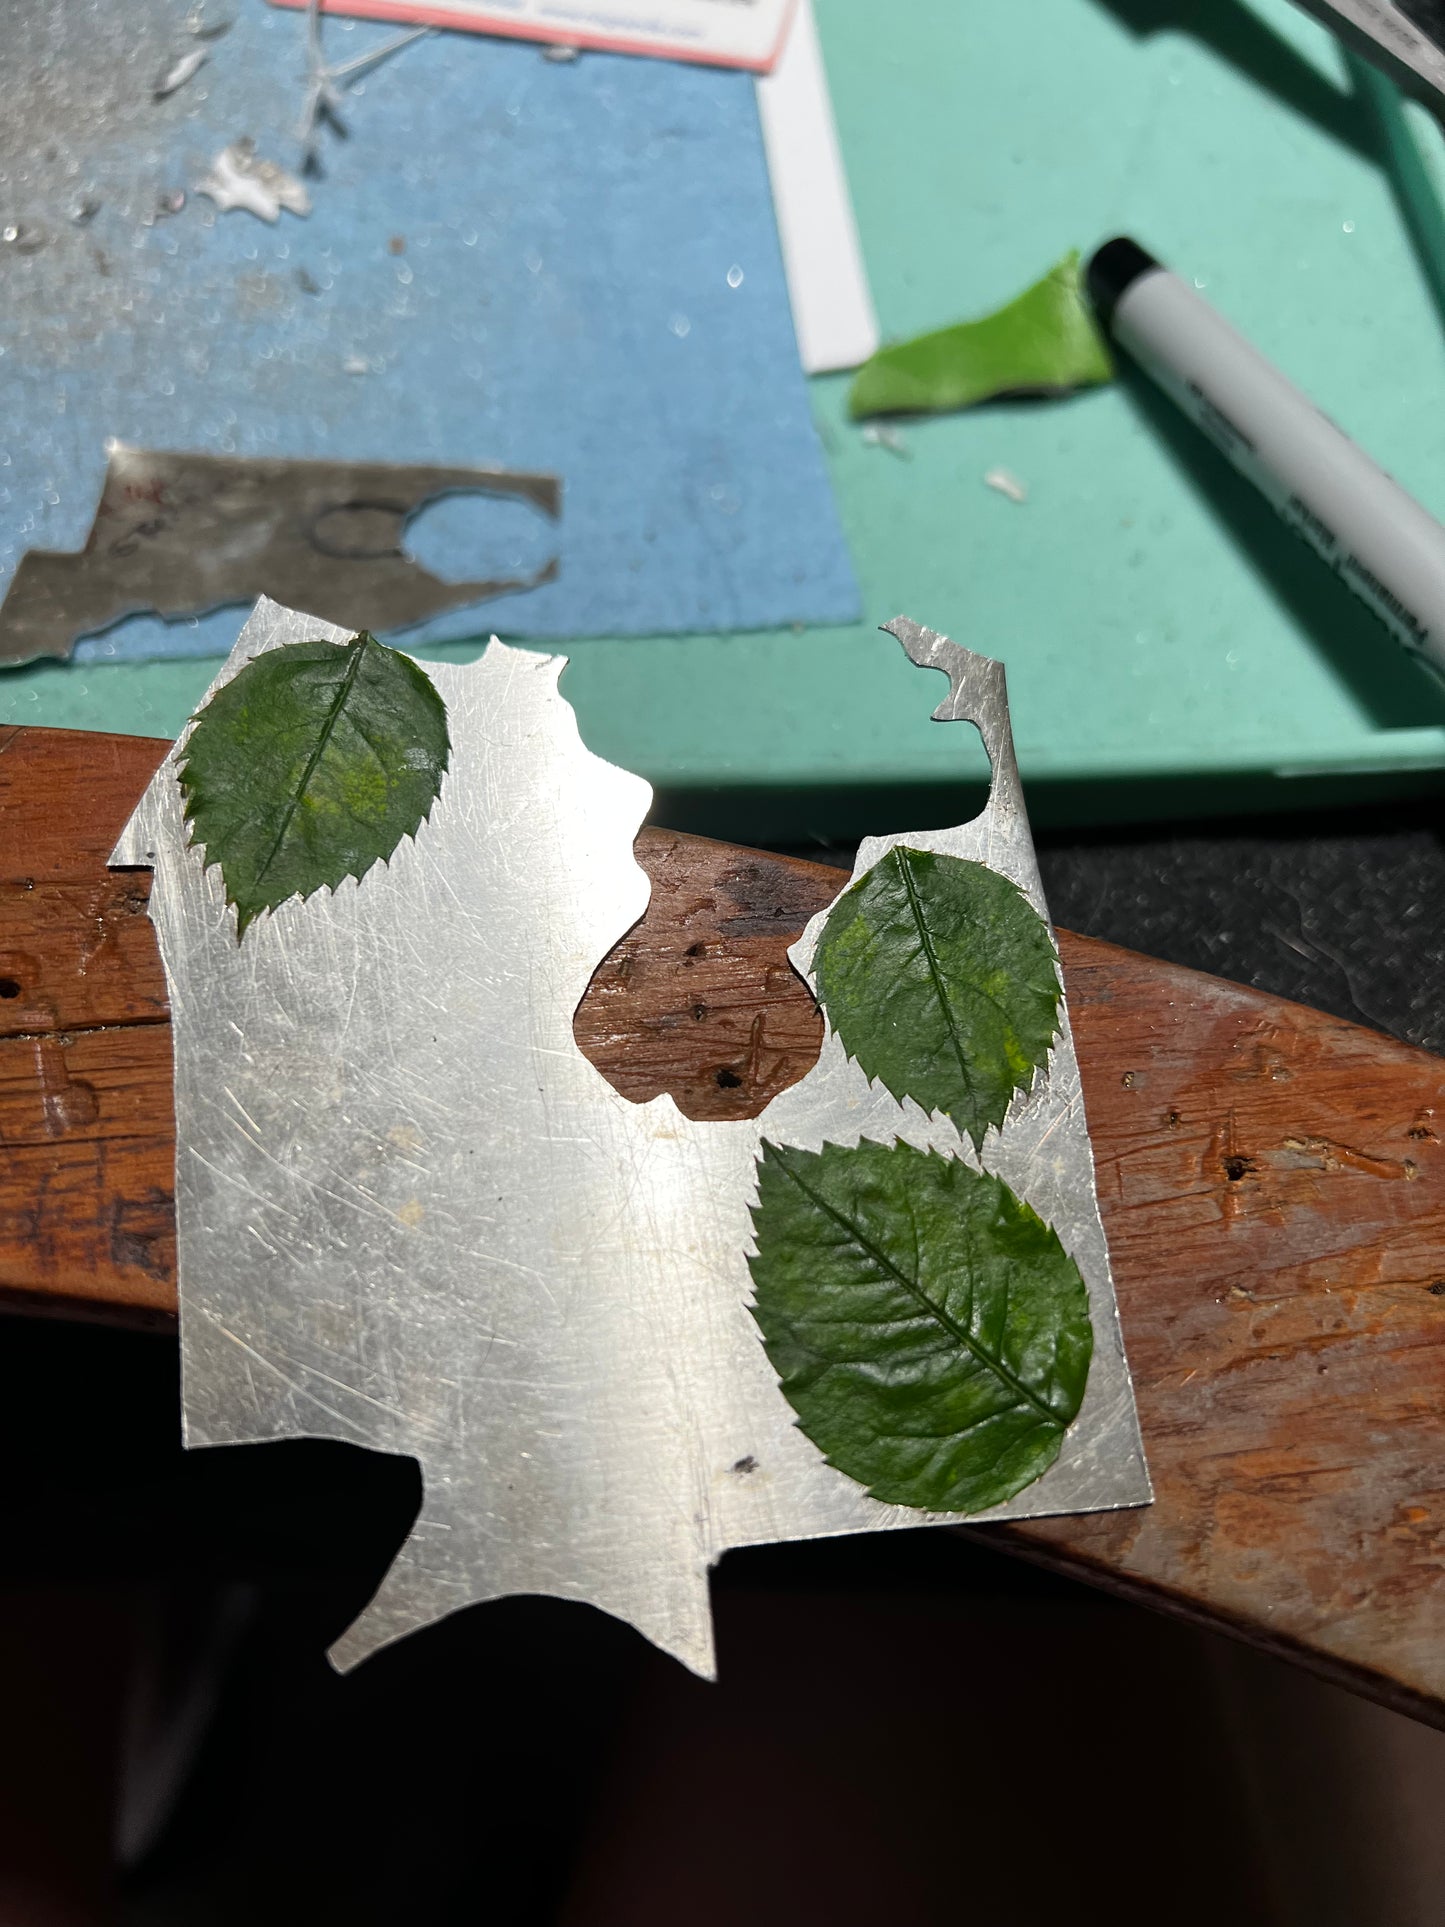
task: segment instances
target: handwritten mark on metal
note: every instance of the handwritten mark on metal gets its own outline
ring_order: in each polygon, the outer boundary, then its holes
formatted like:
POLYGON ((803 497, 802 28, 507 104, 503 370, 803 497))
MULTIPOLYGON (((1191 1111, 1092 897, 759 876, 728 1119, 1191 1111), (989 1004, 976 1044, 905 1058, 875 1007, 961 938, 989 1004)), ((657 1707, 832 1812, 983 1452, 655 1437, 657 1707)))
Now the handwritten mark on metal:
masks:
POLYGON ((266 596, 307 605, 352 632, 368 627, 383 634, 495 596, 530 589, 556 577, 556 556, 531 575, 450 582, 434 575, 406 553, 401 540, 407 520, 426 502, 449 493, 468 493, 526 500, 553 521, 560 519, 562 488, 556 476, 488 468, 218 456, 149 451, 112 443, 103 491, 85 548, 77 553, 31 550, 22 556, 0 610, 0 666, 69 655, 78 637, 97 633, 127 615, 150 611, 172 619, 266 596))
MULTIPOLYGON (((748 1315, 749 1208, 760 1139, 804 1147, 898 1137, 978 1162, 951 1125, 874 1088, 830 1036, 815 1069, 750 1122, 692 1122, 666 1097, 634 1106, 612 1089, 575 1046, 571 1018, 598 961, 645 909, 649 884, 630 853, 650 787, 587 752, 556 682, 563 661, 493 643, 475 666, 427 666, 448 704, 454 762, 431 819, 383 870, 277 912, 237 947, 218 877, 187 844, 172 758, 143 798, 111 861, 156 869, 151 904, 172 993, 178 1142, 177 1195, 185 1431, 192 1446, 321 1435, 419 1458, 426 1486, 421 1515, 376 1596, 333 1651, 341 1665, 471 1602, 529 1591, 589 1602, 625 1620, 701 1674, 713 1669, 707 1570, 731 1546, 925 1524, 930 1516, 878 1504, 830 1467, 793 1423, 748 1315)), ((1068 1012, 1046 1073, 983 1148, 983 1161, 1055 1226, 1087 1279, 1097 1340, 1088 1396, 1055 1467, 991 1518, 1125 1507, 1150 1498, 1095 1192, 1068 1012)), ((940 719, 976 719, 994 764, 989 807, 961 828, 910 835, 908 842, 993 864, 1045 909, 1013 760, 1002 668, 904 620, 890 626, 913 660, 950 676, 940 719)), ((339 630, 262 602, 218 681, 261 650, 339 630)), ((791 953, 805 973, 823 920, 817 917, 791 953)), ((866 868, 897 838, 881 838, 859 852, 866 868)))

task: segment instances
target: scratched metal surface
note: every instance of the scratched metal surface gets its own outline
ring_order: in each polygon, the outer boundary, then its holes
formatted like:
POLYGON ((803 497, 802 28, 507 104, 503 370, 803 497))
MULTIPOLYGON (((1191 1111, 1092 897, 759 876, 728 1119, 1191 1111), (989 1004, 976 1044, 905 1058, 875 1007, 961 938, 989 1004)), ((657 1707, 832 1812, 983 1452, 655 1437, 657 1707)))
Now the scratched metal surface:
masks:
MULTIPOLYGON (((563 662, 494 643, 474 666, 428 666, 449 707, 454 761, 430 820, 385 868, 258 921, 238 947, 219 879, 187 845, 172 759, 161 767, 112 859, 156 869, 151 906, 170 985, 176 1066, 178 1253, 186 1440, 193 1446, 321 1435, 419 1458, 426 1491, 419 1519, 373 1601, 333 1650, 340 1665, 471 1602, 526 1591, 588 1601, 625 1620, 701 1674, 713 1669, 707 1571, 728 1546, 916 1525, 932 1516, 873 1503, 795 1428, 747 1310, 754 1161, 762 1137, 804 1147, 899 1137, 977 1161, 950 1125, 873 1087, 830 1037, 813 1072, 748 1123, 692 1122, 665 1096, 639 1107, 617 1094, 575 1045, 571 1019, 596 963, 645 909, 649 884, 630 853, 650 787, 585 750, 556 682, 563 662)), ((984 1145, 983 1160, 1055 1225, 1087 1278, 1097 1339, 1088 1393, 1055 1467, 991 1518, 1124 1506, 1150 1498, 1100 1220, 1068 1013, 1046 1073, 984 1145)), ((901 620, 892 626, 912 658, 951 677, 940 719, 976 718, 996 772, 989 809, 971 824, 906 840, 992 864, 1044 906, 1011 745, 1002 667, 901 620)), ((338 630, 263 601, 217 681, 260 650, 338 630)), ((822 920, 813 920, 793 953, 805 969, 822 920)), ((872 863, 893 838, 865 844, 859 864, 872 863)))

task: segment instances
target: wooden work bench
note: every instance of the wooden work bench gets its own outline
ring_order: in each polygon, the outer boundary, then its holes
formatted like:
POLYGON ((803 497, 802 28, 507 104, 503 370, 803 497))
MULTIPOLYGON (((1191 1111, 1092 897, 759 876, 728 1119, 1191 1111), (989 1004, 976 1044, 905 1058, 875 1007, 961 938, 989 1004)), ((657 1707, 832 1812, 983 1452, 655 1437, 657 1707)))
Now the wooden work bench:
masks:
MULTIPOLYGON (((1445 1062, 1347 1022, 1063 931, 1059 935, 1124 1331, 1157 1500, 1150 1508, 973 1529, 993 1544, 1271 1650, 1440 1726, 1445 1715, 1445 1062)), ((11 1310, 167 1325, 175 1319, 171 1057, 165 985, 146 909, 149 873, 107 871, 106 854, 168 744, 143 738, 14 728, 0 732, 0 1295, 11 1310)), ((839 870, 648 828, 636 848, 655 885, 648 914, 600 965, 575 1021, 581 1047, 622 1093, 641 1101, 667 1090, 693 1118, 745 1118, 806 1072, 820 1043, 820 1018, 784 953, 803 925, 840 888, 839 870)))

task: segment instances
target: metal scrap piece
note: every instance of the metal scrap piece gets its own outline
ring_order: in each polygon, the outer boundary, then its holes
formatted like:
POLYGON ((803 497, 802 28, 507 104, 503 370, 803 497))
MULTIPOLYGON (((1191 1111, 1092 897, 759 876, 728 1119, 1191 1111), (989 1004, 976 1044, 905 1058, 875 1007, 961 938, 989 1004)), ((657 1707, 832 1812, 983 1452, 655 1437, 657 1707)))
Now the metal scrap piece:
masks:
POLYGON ((986 471, 982 478, 984 485, 1020 505, 1028 501, 1028 486, 1011 471, 1001 466, 995 466, 986 471))
MULTIPOLYGON (((630 852, 651 788, 588 752, 556 683, 563 661, 493 643, 477 664, 425 666, 449 708, 452 764, 429 822, 384 867, 259 920, 239 946, 217 868, 188 846, 174 756, 162 765, 111 860, 156 869, 150 903, 172 992, 177 1132, 178 1261, 186 1441, 195 1446, 318 1434, 420 1459, 426 1488, 420 1517, 376 1596, 333 1651, 344 1667, 398 1636, 481 1599, 537 1592, 602 1606, 704 1675, 714 1666, 707 1571, 727 1547, 950 1521, 877 1502, 825 1461, 794 1423, 748 1313, 754 1163, 762 1138, 806 1148, 898 1137, 979 1163, 952 1125, 873 1086, 830 1034, 815 1069, 750 1122, 694 1122, 666 1096, 636 1106, 613 1089, 577 1048, 571 1019, 596 964, 646 907, 649 884, 630 852)), ((1088 1283, 1096 1342, 1087 1396, 1054 1467, 988 1519, 1140 1505, 1150 1496, 1100 1218, 1067 1008, 1048 1068, 984 1144, 983 1161, 1055 1226, 1088 1283)), ((1011 743, 1002 667, 902 619, 890 626, 913 661, 950 677, 939 720, 975 719, 993 764, 986 811, 956 829, 871 839, 858 854, 861 871, 897 841, 990 863, 1045 909, 1011 743)), ((263 602, 216 682, 265 649, 342 631, 263 602)), ((806 975, 823 918, 815 918, 791 954, 806 975)))
POLYGON ((11 221, 0 228, 0 242, 18 253, 25 254, 37 252, 46 245, 47 235, 43 229, 21 222, 11 221))
POLYGON ((182 54, 169 62, 158 78, 152 92, 152 101, 159 103, 178 91, 194 76, 210 56, 206 47, 197 47, 182 54))
POLYGON ((276 163, 255 157, 254 142, 245 137, 228 145, 215 157, 207 174, 197 181, 195 190, 209 197, 221 211, 239 210, 248 212, 273 225, 284 209, 304 219, 312 210, 311 196, 303 183, 276 163))
POLYGON ((204 0, 199 4, 192 7, 186 16, 184 22, 185 29, 198 39, 212 41, 222 38, 229 32, 234 24, 234 17, 224 17, 214 22, 207 23, 204 14, 204 0))
POLYGON ((100 501, 86 547, 78 553, 31 550, 21 557, 0 610, 0 666, 69 655, 76 641, 132 614, 152 612, 171 619, 268 596, 310 606, 330 622, 387 632, 502 594, 530 589, 556 576, 556 556, 531 575, 451 582, 438 578, 403 551, 402 534, 408 519, 428 500, 452 492, 524 499, 555 521, 561 513, 561 483, 555 476, 490 468, 229 457, 147 451, 112 443, 100 501))

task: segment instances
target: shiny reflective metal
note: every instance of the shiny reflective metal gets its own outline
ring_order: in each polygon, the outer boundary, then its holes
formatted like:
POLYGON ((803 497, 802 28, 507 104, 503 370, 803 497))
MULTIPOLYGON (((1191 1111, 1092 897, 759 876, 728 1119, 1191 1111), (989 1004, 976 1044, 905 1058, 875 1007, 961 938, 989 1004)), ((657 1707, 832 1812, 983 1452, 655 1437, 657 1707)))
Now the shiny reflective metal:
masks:
POLYGON ((0 665, 69 655, 77 638, 97 633, 126 615, 150 611, 171 619, 265 596, 306 604, 347 629, 396 630, 490 597, 536 587, 557 575, 555 555, 532 575, 452 582, 435 576, 404 551, 405 524, 424 504, 442 495, 467 493, 526 500, 555 522, 561 514, 561 483, 556 476, 488 468, 218 456, 152 451, 112 443, 102 494, 85 548, 77 553, 31 550, 21 557, 0 610, 0 665))
POLYGON ((1405 90, 1440 112, 1445 106, 1445 0, 1327 0, 1295 0, 1303 8, 1339 34, 1351 46, 1381 68, 1405 90))
MULTIPOLYGON (((713 1669, 707 1570, 729 1546, 919 1525, 933 1516, 881 1505, 828 1465, 793 1423, 748 1312, 754 1161, 762 1138, 804 1147, 899 1137, 978 1162, 951 1125, 873 1087, 830 1036, 815 1069, 748 1123, 685 1119, 667 1096, 636 1106, 617 1093, 576 1047, 572 1018, 597 963, 646 908, 649 886, 630 849, 650 802, 649 785, 587 752, 556 682, 563 661, 493 643, 475 666, 426 665, 449 708, 454 759, 431 818, 385 868, 257 920, 239 946, 218 873, 187 845, 173 758, 161 767, 111 860, 156 869, 151 906, 170 985, 174 1032, 181 1323, 185 1428, 191 1446, 319 1435, 419 1458, 426 1488, 420 1517, 375 1598, 334 1650, 339 1665, 471 1602, 530 1591, 590 1602, 625 1620, 701 1674, 713 1669)), ((1097 1341, 1087 1397, 1054 1468, 989 1519, 1135 1505, 1150 1497, 1102 1229, 1068 1012, 1046 1073, 984 1144, 982 1159, 1056 1227, 1087 1279, 1097 1341)), ((860 870, 898 841, 990 863, 1045 910, 1011 743, 1003 668, 901 619, 890 626, 913 660, 950 678, 939 720, 976 720, 994 766, 988 809, 960 828, 869 840, 860 870)), ((263 602, 216 682, 261 650, 342 631, 263 602)), ((791 954, 806 974, 822 922, 815 918, 791 954)))

